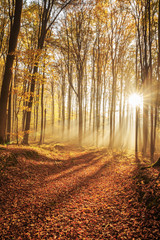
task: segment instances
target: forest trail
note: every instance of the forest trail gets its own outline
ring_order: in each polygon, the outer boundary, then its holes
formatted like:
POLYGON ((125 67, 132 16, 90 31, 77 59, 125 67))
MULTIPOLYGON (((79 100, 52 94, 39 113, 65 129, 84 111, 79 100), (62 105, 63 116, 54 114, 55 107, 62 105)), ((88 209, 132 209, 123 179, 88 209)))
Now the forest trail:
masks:
POLYGON ((0 154, 1 158, 5 159, 4 154, 15 156, 17 163, 8 165, 5 169, 5 173, 1 175, 1 183, 0 198, 1 196, 0 229, 1 239, 51 239, 118 239, 159 239, 160 233, 160 202, 159 198, 160 194, 160 184, 159 171, 156 169, 150 169, 140 170, 139 163, 135 161, 134 155, 117 152, 112 152, 105 149, 96 149, 88 151, 70 152, 62 148, 61 154, 53 156, 53 152, 48 150, 48 155, 28 149, 8 148, 7 152, 2 147, 0 154))

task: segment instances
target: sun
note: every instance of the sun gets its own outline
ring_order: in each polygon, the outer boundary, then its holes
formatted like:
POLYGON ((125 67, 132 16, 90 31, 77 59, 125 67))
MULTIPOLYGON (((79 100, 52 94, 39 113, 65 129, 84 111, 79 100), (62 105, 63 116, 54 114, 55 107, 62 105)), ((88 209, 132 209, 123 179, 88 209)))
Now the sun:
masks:
POLYGON ((142 95, 141 95, 137 93, 133 93, 129 96, 128 100, 131 107, 132 106, 134 108, 138 107, 142 107, 143 105, 143 99, 142 95))

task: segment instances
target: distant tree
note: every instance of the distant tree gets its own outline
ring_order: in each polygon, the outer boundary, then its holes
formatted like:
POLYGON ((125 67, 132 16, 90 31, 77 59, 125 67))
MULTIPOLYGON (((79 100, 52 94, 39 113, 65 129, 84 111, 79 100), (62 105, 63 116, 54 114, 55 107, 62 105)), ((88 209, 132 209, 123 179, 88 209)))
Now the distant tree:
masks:
POLYGON ((43 0, 42 3, 42 5, 39 5, 39 29, 38 36, 37 53, 35 57, 35 63, 33 69, 33 76, 31 81, 30 94, 30 98, 28 104, 28 109, 29 109, 26 116, 26 121, 24 131, 23 144, 28 144, 29 133, 31 120, 31 114, 33 102, 34 92, 35 91, 36 75, 38 71, 39 62, 41 54, 44 44, 47 33, 50 29, 56 20, 59 15, 66 6, 70 4, 73 0, 64 1, 60 3, 57 5, 55 1, 53 0, 52 1, 48 0, 43 0), (58 9, 57 7, 58 5, 58 9))
POLYGON ((82 7, 76 11, 74 15, 70 17, 69 22, 70 27, 69 31, 70 45, 70 49, 74 63, 75 63, 77 75, 77 92, 73 86, 71 80, 69 83, 73 89, 76 94, 78 101, 78 107, 79 115, 78 113, 79 123, 79 145, 83 144, 82 143, 83 125, 83 86, 85 63, 87 59, 87 55, 89 48, 89 43, 90 45, 89 39, 91 42, 91 29, 90 24, 91 20, 90 16, 90 12, 87 13, 87 8, 86 10, 84 6, 82 2, 82 7))
POLYGON ((39 144, 43 144, 44 136, 44 89, 45 75, 45 60, 44 58, 43 71, 43 77, 42 82, 41 86, 42 84, 41 91, 41 130, 39 144))
MULTIPOLYGON (((83 97, 84 78, 84 74, 87 58, 87 54, 89 50, 89 46, 91 43, 92 30, 91 29, 91 9, 83 1, 79 1, 77 8, 73 13, 69 12, 65 17, 65 21, 62 23, 62 27, 59 36, 59 40, 53 42, 53 46, 55 43, 59 50, 63 52, 63 56, 65 63, 65 72, 67 69, 67 76, 69 85, 68 98, 68 129, 70 129, 71 111, 71 88, 76 96, 78 104, 78 126, 79 132, 78 136, 79 140, 79 145, 83 144, 82 143, 83 127, 83 103, 84 95, 83 97), (73 64, 75 68, 76 77, 73 84, 73 64)), ((64 91, 62 91, 62 99, 64 99, 64 91)), ((62 86, 64 87, 64 76, 63 78, 63 82, 62 86)), ((77 113, 77 107, 76 110, 77 113)))

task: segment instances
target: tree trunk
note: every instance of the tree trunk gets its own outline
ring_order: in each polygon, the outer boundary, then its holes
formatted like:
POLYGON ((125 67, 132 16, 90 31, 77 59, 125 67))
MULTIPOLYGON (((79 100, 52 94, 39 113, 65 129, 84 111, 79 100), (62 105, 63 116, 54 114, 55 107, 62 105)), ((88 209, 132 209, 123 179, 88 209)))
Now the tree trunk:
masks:
POLYGON ((64 136, 65 124, 65 73, 63 69, 63 65, 61 68, 62 76, 62 90, 61 88, 62 94, 62 138, 64 136))
MULTIPOLYGON (((90 102, 90 110, 89 125, 89 130, 91 130, 92 122, 92 116, 93 116, 93 126, 94 124, 94 118, 93 114, 94 116, 94 101, 95 85, 95 50, 93 46, 92 62, 92 80, 91 87, 90 102)), ((94 129, 93 127, 93 131, 94 133, 94 129)))
POLYGON ((151 117, 150 130, 150 150, 151 160, 153 160, 154 154, 154 147, 153 132, 154 134, 153 129, 153 95, 152 78, 152 50, 151 33, 151 13, 150 4, 150 0, 148 0, 148 8, 149 24, 149 57, 150 55, 149 62, 149 80, 151 81, 149 81, 151 93, 151 100, 150 104, 151 108, 150 119, 151 117))
MULTIPOLYGON (((135 123, 135 154, 136 160, 138 156, 137 157, 138 149, 138 124, 139 112, 139 108, 140 107, 136 106, 136 110, 135 123)), ((136 73, 135 71, 136 79, 136 92, 138 89, 138 45, 136 41, 136 73)))
POLYGON ((115 116, 115 96, 116 92, 114 91, 116 91, 115 86, 115 69, 113 55, 112 58, 112 80, 113 78, 112 87, 112 98, 111 102, 110 117, 110 142, 109 146, 112 147, 113 147, 114 139, 114 132, 115 116))
POLYGON ((5 65, 5 69, 3 79, 1 92, 0 101, 0 143, 4 143, 5 141, 6 124, 7 116, 7 108, 9 89, 12 77, 12 72, 13 64, 15 56, 15 52, 17 44, 20 27, 21 15, 22 9, 22 5, 23 1, 21 0, 16 0, 15 7, 15 12, 13 25, 12 25, 10 33, 9 46, 9 48, 5 65))
POLYGON ((44 114, 44 129, 43 140, 43 144, 44 142, 46 129, 46 117, 47 111, 45 107, 44 114))
POLYGON ((31 116, 32 107, 34 94, 35 86, 35 82, 36 74, 38 71, 38 65, 35 65, 34 67, 33 76, 31 81, 30 96, 28 104, 28 109, 26 115, 26 120, 24 135, 22 143, 25 145, 28 145, 29 133, 30 128, 31 116))
POLYGON ((34 129, 35 133, 35 140, 36 140, 38 129, 38 120, 39 106, 39 95, 40 89, 40 85, 38 82, 37 89, 37 94, 36 98, 35 102, 36 100, 35 109, 35 125, 34 129))
POLYGON ((61 112, 62 114, 61 109, 61 105, 62 107, 61 101, 61 97, 60 90, 58 90, 58 123, 60 127, 61 119, 61 112))
POLYGON ((8 110, 8 114, 7 129, 7 143, 10 143, 11 137, 11 106, 12 92, 12 84, 11 84, 9 96, 8 110))
POLYGON ((68 91, 68 133, 70 136, 70 132, 71 118, 71 88, 69 84, 68 91))
POLYGON ((84 136, 86 136, 87 124, 87 65, 85 62, 85 77, 84 81, 85 79, 84 86, 84 136))
POLYGON ((156 131, 157 127, 158 115, 159 98, 160 84, 160 0, 159 0, 158 9, 158 66, 157 71, 158 79, 156 96, 155 111, 154 127, 154 131, 153 135, 154 133, 153 140, 153 146, 155 150, 156 138, 156 131))
POLYGON ((145 13, 144 30, 144 69, 145 73, 144 74, 143 89, 143 148, 142 150, 144 156, 146 154, 148 139, 148 101, 147 97, 148 89, 148 69, 147 52, 147 2, 146 4, 145 9, 145 13))
POLYGON ((79 146, 83 145, 82 144, 82 130, 83 126, 82 128, 83 124, 82 109, 82 81, 80 75, 81 77, 81 73, 79 72, 78 88, 78 95, 79 111, 79 146))
POLYGON ((104 87, 103 94, 103 116, 102 125, 103 123, 102 128, 102 136, 104 139, 105 131, 105 127, 106 113, 106 87, 105 72, 105 67, 104 70, 104 80, 103 87, 104 87))
POLYGON ((100 99, 99 101, 100 95, 100 86, 101 82, 100 71, 100 39, 99 35, 100 35, 99 25, 99 21, 98 20, 97 33, 97 78, 96 95, 96 145, 98 148, 99 140, 99 135, 100 119, 100 103, 99 105, 100 99))
POLYGON ((41 96, 41 131, 39 144, 42 144, 43 142, 43 138, 44 124, 44 113, 43 115, 44 111, 44 106, 43 108, 44 103, 43 98, 44 100, 44 83, 42 83, 41 96))
POLYGON ((83 145, 82 144, 82 125, 83 121, 82 118, 83 120, 82 115, 82 102, 83 101, 79 100, 79 146, 83 145))
POLYGON ((36 59, 34 64, 33 75, 31 82, 30 97, 28 105, 29 110, 28 110, 26 118, 26 123, 23 140, 22 143, 26 145, 28 145, 29 132, 30 128, 31 120, 31 113, 32 109, 33 101, 35 86, 36 75, 38 71, 39 59, 41 54, 40 53, 43 48, 46 35, 48 31, 56 20, 59 15, 61 12, 72 0, 68 1, 63 3, 60 8, 57 12, 53 17, 53 20, 49 23, 50 18, 52 14, 53 5, 55 4, 55 1, 48 1, 44 1, 44 5, 42 7, 40 17, 38 37, 38 39, 37 56, 34 58, 36 59))
POLYGON ((123 73, 124 75, 123 70, 123 65, 121 68, 121 74, 120 89, 120 94, 119 109, 119 128, 121 132, 122 120, 122 99, 123 85, 123 73))
POLYGON ((52 110, 52 118, 51 116, 52 122, 52 134, 54 131, 54 121, 55 115, 54 117, 55 113, 54 102, 54 82, 51 83, 51 87, 52 101, 52 106, 51 104, 52 110))

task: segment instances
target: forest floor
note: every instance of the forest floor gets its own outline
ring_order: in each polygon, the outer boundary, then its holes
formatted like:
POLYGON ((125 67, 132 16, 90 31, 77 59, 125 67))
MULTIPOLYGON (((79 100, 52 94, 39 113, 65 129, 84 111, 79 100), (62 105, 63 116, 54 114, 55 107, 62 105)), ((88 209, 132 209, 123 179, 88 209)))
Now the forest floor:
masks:
POLYGON ((140 157, 137 161, 132 153, 112 151, 105 149, 85 149, 72 146, 56 145, 44 145, 40 148, 36 147, 15 147, 17 146, 0 147, 0 239, 16 240, 21 239, 51 239, 86 239, 133 239, 137 240, 148 239, 160 239, 160 169, 156 168, 151 168, 141 169, 141 166, 150 165, 149 159, 140 157))

